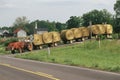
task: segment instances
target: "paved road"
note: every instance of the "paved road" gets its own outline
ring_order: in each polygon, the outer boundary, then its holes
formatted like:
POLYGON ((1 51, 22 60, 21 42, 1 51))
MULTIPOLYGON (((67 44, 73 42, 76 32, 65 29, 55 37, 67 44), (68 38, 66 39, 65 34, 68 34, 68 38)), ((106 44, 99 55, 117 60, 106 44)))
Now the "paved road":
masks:
POLYGON ((1 66, 0 64, 0 80, 50 80, 50 79, 40 76, 32 74, 25 72, 14 69, 4 66, 1 66))
POLYGON ((0 56, 0 80, 120 80, 120 74, 115 73, 107 72, 96 70, 88 69, 86 68, 74 67, 63 65, 48 63, 41 62, 29 60, 19 59, 14 58, 7 56, 0 56))

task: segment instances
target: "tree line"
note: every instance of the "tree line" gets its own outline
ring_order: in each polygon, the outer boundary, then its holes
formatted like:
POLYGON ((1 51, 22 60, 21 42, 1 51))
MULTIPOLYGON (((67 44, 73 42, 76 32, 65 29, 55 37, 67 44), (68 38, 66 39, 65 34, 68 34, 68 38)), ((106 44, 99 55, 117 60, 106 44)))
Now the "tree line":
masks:
POLYGON ((111 24, 113 26, 114 32, 115 33, 120 33, 120 0, 116 0, 116 4, 115 2, 114 7, 115 14, 112 14, 105 9, 101 10, 98 10, 96 9, 86 13, 81 16, 72 16, 69 18, 70 19, 65 22, 67 23, 55 22, 56 21, 51 22, 48 20, 44 21, 46 20, 36 20, 32 22, 29 21, 26 16, 16 18, 15 22, 14 22, 12 27, 4 27, 0 28, 0 29, 4 29, 8 30, 12 33, 15 29, 20 28, 24 29, 28 34, 34 34, 35 27, 35 23, 37 23, 38 28, 47 28, 49 32, 50 31, 57 31, 61 32, 59 31, 66 29, 74 28, 82 26, 86 26, 86 27, 92 24, 92 25, 97 24, 111 24))

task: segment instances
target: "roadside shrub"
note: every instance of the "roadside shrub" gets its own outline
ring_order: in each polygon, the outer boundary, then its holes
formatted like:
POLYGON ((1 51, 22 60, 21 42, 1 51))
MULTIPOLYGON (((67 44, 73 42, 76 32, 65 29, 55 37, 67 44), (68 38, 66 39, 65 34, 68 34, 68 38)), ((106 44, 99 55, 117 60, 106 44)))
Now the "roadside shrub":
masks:
POLYGON ((8 39, 3 43, 5 47, 6 46, 9 44, 9 43, 18 41, 18 39, 16 38, 12 38, 8 39))
POLYGON ((118 34, 112 34, 112 38, 114 39, 118 39, 118 37, 119 39, 118 34))
POLYGON ((98 35, 98 39, 99 37, 101 41, 102 40, 106 39, 106 35, 98 35))
POLYGON ((6 54, 6 52, 3 46, 0 46, 0 54, 6 54))

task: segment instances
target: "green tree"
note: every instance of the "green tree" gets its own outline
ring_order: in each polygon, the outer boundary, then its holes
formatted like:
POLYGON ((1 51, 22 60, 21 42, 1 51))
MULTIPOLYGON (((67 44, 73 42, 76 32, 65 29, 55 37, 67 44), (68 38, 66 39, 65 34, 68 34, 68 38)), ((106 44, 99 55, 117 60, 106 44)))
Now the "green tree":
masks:
POLYGON ((91 20, 92 24, 98 24, 107 23, 111 24, 112 16, 112 14, 107 11, 108 10, 104 9, 102 10, 98 11, 100 10, 93 10, 87 13, 83 14, 83 18, 82 16, 83 20, 83 25, 85 26, 89 26, 89 23, 91 20))
POLYGON ((57 31, 56 24, 54 20, 53 22, 49 22, 47 23, 48 25, 48 30, 51 31, 57 31))
POLYGON ((116 14, 115 15, 115 29, 114 27, 115 31, 115 32, 120 33, 120 0, 117 0, 115 4, 114 5, 114 10, 116 14))
POLYGON ((38 29, 41 28, 47 28, 49 32, 50 31, 57 31, 56 24, 56 22, 51 22, 47 20, 48 21, 40 20, 42 21, 38 20, 36 20, 32 22, 26 25, 25 24, 25 28, 29 29, 28 30, 29 35, 30 34, 34 34, 35 28, 35 23, 37 23, 37 27, 38 29))
POLYGON ((75 16, 71 16, 69 20, 66 22, 67 26, 68 29, 73 28, 80 27, 82 24, 82 18, 80 17, 75 16))
POLYGON ((9 30, 9 27, 5 26, 0 29, 4 30, 9 30))
POLYGON ((28 34, 29 31, 29 27, 26 27, 27 24, 29 24, 29 19, 28 21, 27 17, 23 16, 21 17, 17 17, 14 23, 13 22, 13 27, 10 29, 13 31, 18 28, 24 29, 28 34))
POLYGON ((53 22, 48 21, 50 20, 45 21, 43 20, 39 21, 38 19, 37 24, 38 22, 38 28, 47 28, 49 32, 50 31, 56 31, 57 30, 55 24, 54 20, 53 22))
POLYGON ((101 22, 103 22, 107 23, 112 24, 113 19, 113 15, 105 9, 104 9, 99 12, 102 14, 102 18, 101 22))
POLYGON ((62 23, 58 22, 56 24, 57 31, 59 31, 64 30, 66 25, 62 23))
POLYGON ((15 22, 13 24, 14 27, 23 27, 30 22, 29 21, 27 18, 28 17, 23 16, 21 17, 16 18, 15 22))

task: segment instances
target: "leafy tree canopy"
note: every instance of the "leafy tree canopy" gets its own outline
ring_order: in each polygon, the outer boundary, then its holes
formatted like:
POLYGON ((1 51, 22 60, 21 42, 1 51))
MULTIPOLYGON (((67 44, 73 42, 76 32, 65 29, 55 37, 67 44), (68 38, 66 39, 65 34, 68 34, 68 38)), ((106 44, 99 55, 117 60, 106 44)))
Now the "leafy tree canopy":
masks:
POLYGON ((82 18, 80 17, 75 16, 71 16, 69 20, 66 22, 67 26, 68 29, 73 28, 80 27, 82 24, 82 18))
POLYGON ((93 10, 87 13, 83 14, 83 18, 82 16, 83 20, 83 25, 85 26, 89 26, 89 23, 91 20, 92 24, 98 24, 107 23, 111 23, 112 18, 112 14, 110 13, 105 9, 101 10, 100 11, 98 10, 93 10))
POLYGON ((29 19, 28 21, 27 17, 24 16, 16 18, 15 22, 13 24, 14 27, 22 27, 29 23, 29 19))
POLYGON ((114 11, 116 12, 115 19, 115 27, 114 28, 115 32, 120 33, 120 0, 117 0, 115 4, 114 5, 114 11))

